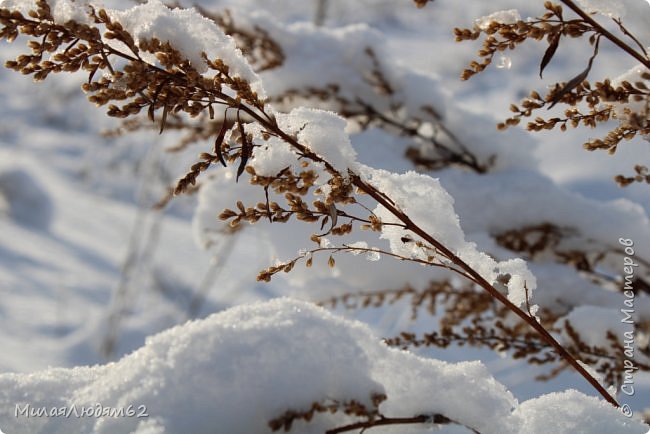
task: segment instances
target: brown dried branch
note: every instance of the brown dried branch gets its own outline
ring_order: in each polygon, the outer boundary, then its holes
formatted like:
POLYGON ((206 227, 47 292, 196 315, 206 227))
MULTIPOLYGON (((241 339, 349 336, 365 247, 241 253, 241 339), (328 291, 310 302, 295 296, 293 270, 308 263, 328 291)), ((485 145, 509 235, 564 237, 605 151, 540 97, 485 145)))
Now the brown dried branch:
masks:
MULTIPOLYGON (((323 403, 314 402, 308 410, 300 411, 289 410, 279 417, 270 421, 269 426, 273 432, 281 430, 290 431, 294 423, 301 420, 307 422, 312 420, 319 413, 332 413, 342 412, 350 416, 364 418, 365 420, 327 430, 324 434, 336 434, 360 430, 364 432, 368 429, 380 426, 416 424, 432 424, 437 425, 456 424, 465 426, 441 414, 421 415, 410 417, 387 417, 379 412, 378 407, 387 397, 381 393, 371 395, 372 407, 370 408, 354 400, 346 401, 329 400, 323 403)), ((476 430, 468 427, 472 432, 481 434, 476 430)))
POLYGON ((335 413, 341 411, 346 415, 366 418, 369 422, 378 417, 379 413, 378 407, 387 397, 383 394, 376 393, 371 395, 372 406, 369 408, 360 402, 353 400, 347 401, 329 400, 323 403, 318 402, 314 402, 308 410, 301 411, 289 410, 280 416, 270 421, 269 426, 273 432, 283 429, 286 432, 290 431, 294 422, 301 420, 308 422, 318 413, 335 413))
POLYGON ((471 282, 461 287, 454 287, 449 281, 431 281, 425 289, 417 290, 408 285, 398 289, 392 289, 368 292, 349 293, 327 299, 319 302, 319 305, 335 309, 340 304, 347 309, 376 308, 394 304, 403 300, 408 299, 411 306, 411 320, 417 319, 419 310, 424 307, 431 316, 438 314, 438 308, 441 304, 444 316, 441 320, 441 324, 448 325, 458 324, 474 313, 480 314, 490 310, 494 307, 493 299, 486 292, 478 292, 471 282))
POLYGON ((441 425, 454 424, 464 426, 475 434, 479 434, 481 433, 477 430, 452 420, 441 414, 435 414, 431 415, 420 415, 412 417, 395 418, 380 416, 376 419, 371 421, 361 422, 354 423, 334 429, 329 430, 324 434, 336 434, 359 430, 362 432, 372 427, 393 425, 420 424, 428 424, 441 425))
MULTIPOLYGON (((344 176, 326 160, 280 128, 270 114, 265 111, 265 104, 252 89, 250 83, 239 77, 230 75, 228 66, 220 60, 204 59, 215 75, 210 78, 201 75, 169 43, 156 40, 142 41, 136 46, 132 38, 119 23, 112 22, 104 10, 90 12, 95 23, 106 28, 103 38, 120 40, 130 49, 130 53, 122 52, 105 43, 98 28, 70 22, 63 26, 53 24, 46 0, 39 0, 29 19, 14 11, 0 8, 1 37, 11 41, 20 33, 40 39, 47 35, 46 43, 31 48, 35 54, 18 59, 12 67, 43 80, 50 72, 84 69, 89 72, 89 82, 82 87, 91 94, 89 99, 99 105, 106 105, 113 101, 130 101, 120 106, 108 105, 108 115, 125 118, 136 114, 146 107, 151 115, 157 110, 174 113, 183 112, 194 118, 216 101, 247 115, 271 134, 286 142, 305 159, 322 165, 331 177, 325 204, 349 203, 355 187, 371 197, 402 223, 405 228, 423 240, 432 249, 451 263, 532 328, 595 388, 611 405, 618 406, 616 401, 582 365, 535 319, 512 303, 509 299, 454 253, 412 221, 387 195, 366 182, 355 173, 349 172, 344 176), (67 54, 61 53, 55 55, 55 62, 41 60, 43 51, 56 51, 63 43, 70 44, 77 38, 89 44, 83 48, 73 47, 67 54), (160 66, 149 64, 139 57, 139 50, 155 53, 160 66), (103 77, 95 81, 94 76, 98 69, 113 71, 111 78, 103 77), (111 65, 109 57, 117 57, 126 63, 118 69, 111 65), (70 56, 70 51, 79 49, 81 58, 70 56), (223 87, 229 88, 236 96, 230 96, 222 91, 223 87)), ((238 122, 241 138, 240 162, 250 156, 251 151, 240 117, 238 122)), ((215 159, 206 155, 190 173, 200 172, 215 159)), ((197 178, 193 175, 188 178, 188 186, 197 178)))
MULTIPOLYGON (((497 129, 502 129, 519 124, 522 119, 545 107, 549 109, 559 103, 566 105, 564 116, 547 119, 538 116, 526 126, 529 131, 549 130, 559 126, 563 132, 570 126, 575 128, 581 125, 592 128, 599 124, 615 119, 620 123, 601 139, 590 139, 583 144, 584 148, 591 151, 603 148, 613 155, 622 139, 629 140, 637 136, 650 137, 650 94, 647 83, 650 78, 650 57, 641 43, 623 24, 620 19, 614 19, 621 31, 639 47, 641 51, 637 51, 602 26, 571 0, 561 1, 580 17, 570 20, 564 19, 562 6, 548 1, 543 4, 547 12, 540 18, 508 24, 496 22, 476 26, 472 29, 454 29, 457 41, 476 40, 484 33, 485 39, 479 53, 482 62, 473 61, 461 75, 464 80, 484 70, 491 62, 496 53, 515 48, 529 39, 538 40, 546 39, 548 45, 540 64, 540 78, 557 51, 563 37, 579 38, 586 36, 594 51, 585 69, 566 83, 556 83, 543 98, 535 90, 519 106, 513 104, 510 108, 515 115, 498 124, 497 129), (587 80, 592 64, 598 53, 598 46, 601 38, 607 39, 641 63, 648 70, 642 71, 640 81, 633 83, 624 81, 614 87, 609 79, 595 82, 593 86, 587 80), (579 109, 581 104, 586 104, 587 111, 579 109)), ((620 175, 615 178, 622 187, 636 181, 637 177, 627 177, 620 175)))
MULTIPOLYGON (((297 262, 304 259, 306 267, 311 267, 313 262, 313 255, 322 252, 326 252, 331 253, 328 260, 328 264, 330 268, 334 268, 335 262, 333 255, 337 253, 346 252, 355 255, 363 253, 370 255, 385 255, 396 259, 444 269, 454 272, 471 281, 473 281, 471 277, 457 268, 449 265, 437 259, 434 254, 430 254, 426 260, 407 257, 376 248, 357 247, 344 244, 342 246, 326 247, 322 247, 306 250, 298 256, 288 261, 269 267, 258 274, 257 280, 267 282, 271 280, 272 276, 282 271, 287 273, 291 271, 297 262)), ((311 240, 320 246, 321 240, 320 236, 312 235, 311 240)), ((329 300, 330 303, 336 304, 335 298, 329 300)), ((426 246, 421 247, 426 250, 426 246)))
MULTIPOLYGON (((548 381, 569 367, 565 360, 534 332, 529 331, 520 323, 513 326, 507 325, 501 320, 492 321, 476 316, 470 320, 470 324, 459 327, 443 326, 439 330, 417 336, 415 333, 403 332, 399 335, 385 340, 388 345, 403 348, 433 347, 446 348, 453 344, 461 346, 485 347, 498 352, 508 352, 513 359, 525 359, 529 364, 542 365, 553 363, 559 364, 546 374, 537 376, 537 380, 548 381)), ((589 346, 572 326, 569 321, 565 321, 563 331, 569 336, 570 342, 565 344, 566 350, 601 374, 606 385, 621 386, 624 374, 626 368, 620 356, 623 349, 615 336, 608 334, 609 347, 589 346)), ((635 365, 641 371, 650 371, 650 366, 635 360, 635 365)), ((554 330, 559 333, 563 330, 554 330)))
MULTIPOLYGON (((585 12, 571 0, 560 0, 582 18, 587 23, 593 27, 597 32, 605 37, 624 51, 633 57, 647 68, 650 69, 650 59, 645 52, 642 54, 633 49, 603 27, 588 14, 585 12)), ((627 31, 624 32, 629 35, 627 31)))
MULTIPOLYGON (((529 131, 551 130, 557 126, 564 132, 568 126, 576 128, 580 125, 591 128, 615 118, 619 121, 619 125, 607 134, 604 139, 591 139, 582 145, 588 150, 604 149, 613 155, 622 139, 629 140, 638 135, 645 136, 650 135, 650 91, 643 81, 632 83, 624 81, 614 87, 609 79, 592 85, 585 80, 573 86, 569 91, 563 92, 568 88, 568 84, 557 84, 543 97, 535 91, 531 92, 530 96, 522 101, 521 107, 512 103, 510 109, 516 115, 497 125, 498 130, 519 124, 522 118, 532 116, 534 112, 545 107, 549 108, 557 102, 570 106, 564 112, 564 118, 556 117, 548 119, 537 117, 526 126, 529 131), (646 109, 634 112, 625 106, 631 102, 645 102, 646 109), (583 114, 577 106, 583 102, 587 104, 588 112, 583 114)), ((645 73, 641 75, 644 81, 650 81, 650 73, 645 73)))

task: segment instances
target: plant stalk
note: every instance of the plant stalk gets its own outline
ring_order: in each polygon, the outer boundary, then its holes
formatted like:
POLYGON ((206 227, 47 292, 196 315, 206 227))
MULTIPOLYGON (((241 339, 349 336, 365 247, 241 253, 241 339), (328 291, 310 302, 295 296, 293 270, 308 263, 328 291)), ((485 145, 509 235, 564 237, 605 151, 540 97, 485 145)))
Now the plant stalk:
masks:
POLYGON ((559 0, 562 2, 597 30, 597 31, 608 39, 613 43, 643 64, 646 68, 650 69, 650 59, 649 59, 636 51, 616 36, 603 27, 588 14, 578 6, 571 0, 559 0))

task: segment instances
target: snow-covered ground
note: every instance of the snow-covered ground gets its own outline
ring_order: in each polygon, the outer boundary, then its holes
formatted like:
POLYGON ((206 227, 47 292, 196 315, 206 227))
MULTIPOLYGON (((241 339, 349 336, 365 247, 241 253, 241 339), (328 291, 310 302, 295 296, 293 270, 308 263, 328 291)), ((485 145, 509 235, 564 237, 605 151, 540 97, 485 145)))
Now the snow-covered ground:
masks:
MULTIPOLYGON (((646 432, 646 428, 592 398, 566 388, 594 394, 581 378, 568 372, 547 383, 531 380, 541 370, 486 350, 453 348, 408 354, 379 345, 379 339, 405 330, 430 331, 435 322, 412 324, 407 303, 399 309, 328 312, 296 300, 284 299, 251 305, 284 296, 315 301, 361 288, 397 288, 406 281, 423 286, 429 278, 415 265, 341 257, 332 271, 316 258, 310 274, 301 269, 267 283, 256 282, 256 272, 307 247, 312 226, 257 225, 231 235, 209 236, 212 245, 205 250, 206 230, 216 226, 217 205, 233 206, 239 195, 259 194, 245 185, 234 186, 231 171, 218 171, 197 207, 196 196, 175 198, 163 213, 150 208, 205 148, 197 145, 182 153, 170 154, 163 149, 175 143, 174 132, 159 135, 153 130, 117 137, 102 137, 100 133, 119 124, 88 103, 80 88, 84 74, 55 76, 40 84, 4 68, 0 74, 0 285, 0 429, 9 434, 24 432, 179 432, 263 433, 267 422, 287 409, 319 401, 323 394, 369 403, 370 393, 387 393, 382 409, 388 415, 439 413, 486 433, 587 432, 646 432), (17 418, 7 405, 19 395, 23 406, 30 402, 49 407, 103 405, 108 408, 147 404, 148 419, 17 418), (210 316, 158 334, 170 327, 210 316), (477 410, 470 418, 462 406, 477 410)), ((494 126, 526 92, 576 75, 589 59, 578 42, 563 44, 540 82, 536 73, 544 47, 532 43, 511 55, 511 68, 493 68, 465 83, 458 80, 459 73, 473 57, 479 45, 453 42, 453 27, 471 27, 473 19, 500 9, 518 8, 523 17, 539 14, 543 2, 526 0, 464 1, 438 0, 419 10, 408 0, 330 0, 322 33, 310 28, 317 2, 281 0, 203 0, 196 3, 216 11, 229 6, 236 16, 272 22, 273 35, 305 57, 287 58, 286 71, 310 56, 313 62, 296 65, 297 76, 278 83, 271 74, 260 74, 268 92, 282 92, 282 86, 316 83, 329 73, 343 77, 368 65, 353 56, 368 42, 392 57, 386 68, 412 100, 440 97, 450 122, 460 128, 468 120, 476 129, 458 133, 470 140, 484 136, 489 152, 503 152, 502 170, 488 186, 479 176, 448 170, 435 175, 456 200, 455 209, 467 237, 485 251, 507 255, 484 235, 488 229, 548 214, 576 223, 586 211, 594 229, 584 237, 599 240, 637 237, 639 253, 649 252, 650 188, 640 184, 621 189, 612 181, 613 175, 630 172, 633 164, 650 161, 650 147, 640 139, 623 143, 614 156, 583 151, 581 143, 607 130, 528 134, 515 130, 496 134, 494 126), (476 205, 515 180, 521 189, 499 205, 518 207, 527 195, 531 207, 505 219, 495 210, 476 215, 476 205), (411 79, 428 85, 419 95, 409 95, 411 79), (516 167, 540 169, 523 175, 512 168, 516 167), (335 69, 347 49, 346 68, 335 69), (613 218, 621 222, 620 233, 602 233, 617 228, 613 218), (534 194, 548 195, 547 207, 534 194)), ((350 136, 361 164, 399 172, 412 169, 393 137, 372 129, 350 136)), ((650 39, 650 8, 644 0, 625 0, 625 22, 646 44, 650 39)), ((604 43, 592 77, 618 76, 634 65, 625 55, 604 43)), ((650 375, 636 374, 636 395, 625 400, 637 412, 646 408, 650 399, 650 375)), ((297 423, 293 432, 320 432, 350 418, 325 415, 310 424, 297 423)), ((552 266, 534 265, 539 286, 562 279, 562 273, 552 266)), ((12 58, 23 51, 21 38, 13 44, 0 43, 0 61, 12 58)), ((130 8, 134 1, 104 1, 108 7, 130 8)), ((384 242, 363 233, 359 239, 374 246, 384 242)), ((589 304, 604 305, 612 299, 596 295, 589 304)), ((640 315, 650 315, 647 303, 639 299, 640 315)), ((450 424, 442 432, 468 432, 450 424)), ((429 432, 407 427, 403 432, 429 432)))

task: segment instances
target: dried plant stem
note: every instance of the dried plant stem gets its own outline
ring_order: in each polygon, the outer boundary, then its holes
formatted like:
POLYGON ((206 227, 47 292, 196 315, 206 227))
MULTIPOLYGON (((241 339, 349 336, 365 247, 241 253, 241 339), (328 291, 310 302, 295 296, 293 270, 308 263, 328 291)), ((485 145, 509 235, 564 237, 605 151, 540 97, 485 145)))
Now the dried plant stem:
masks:
POLYGON ((636 59, 647 68, 650 69, 650 59, 649 59, 638 52, 614 35, 602 26, 571 0, 559 0, 563 3, 577 14, 584 20, 594 27, 597 31, 608 39, 613 43, 636 59))
MULTIPOLYGON (((531 315, 514 304, 469 265, 411 220, 390 197, 365 181, 357 174, 351 171, 343 174, 330 163, 281 129, 273 116, 264 110, 264 104, 250 88, 247 83, 234 80, 221 71, 221 75, 229 79, 228 86, 236 90, 237 98, 222 92, 221 87, 206 85, 195 77, 196 71, 192 75, 183 69, 170 71, 145 62, 131 45, 134 43, 129 39, 124 41, 134 54, 129 55, 107 44, 93 34, 85 37, 92 39, 104 60, 105 67, 114 72, 108 60, 108 55, 113 55, 144 67, 143 71, 156 74, 156 79, 160 81, 160 89, 166 85, 185 90, 184 104, 188 106, 187 111, 191 116, 215 103, 222 104, 237 111, 237 120, 242 143, 238 176, 244 171, 247 160, 251 157, 253 148, 248 141, 239 114, 243 112, 255 121, 271 135, 276 135, 296 150, 301 157, 321 164, 332 175, 341 178, 345 175, 352 185, 367 194, 403 223, 404 227, 420 237, 447 259, 494 298, 532 327, 565 361, 576 369, 608 402, 617 407, 618 403, 592 375, 531 315), (204 103, 189 107, 188 102, 204 103)), ((136 114, 142 108, 149 106, 151 117, 156 109, 163 109, 161 131, 163 130, 166 116, 170 107, 166 100, 162 108, 157 100, 158 90, 152 100, 145 95, 141 88, 133 88, 143 101, 125 111, 113 106, 109 106, 109 116, 129 116, 134 109, 136 114)), ((642 60, 643 64, 649 67, 650 62, 608 32, 596 23, 569 0, 562 0, 590 23, 627 52, 642 60)), ((185 183, 193 185, 196 177, 214 161, 211 157, 210 161, 199 163, 185 183)), ((23 27, 34 24, 34 30, 30 31, 39 35, 38 29, 42 22, 25 19, 21 15, 20 23, 23 27)), ((44 79, 52 69, 38 71, 37 79, 44 79)), ((14 60, 12 68, 21 70, 20 63, 14 60)), ((91 76, 100 67, 101 63, 97 63, 95 70, 91 72, 91 76)), ((75 36, 68 29, 62 28, 70 36, 75 36)), ((177 60, 176 65, 188 66, 177 60)), ((109 22, 107 15, 103 20, 109 22)), ((108 101, 98 100, 103 104, 108 101)), ((29 69, 21 69, 29 73, 29 69)), ((115 32, 115 26, 110 24, 115 32)), ((19 33, 16 27, 14 33, 19 33)))
POLYGON ((336 247, 322 247, 309 250, 305 255, 297 257, 292 261, 296 261, 314 253, 325 252, 337 253, 342 252, 352 252, 353 254, 366 253, 376 253, 394 258, 403 261, 412 262, 428 266, 446 269, 455 273, 473 282, 478 284, 473 277, 458 269, 443 263, 436 263, 421 259, 407 257, 383 250, 364 247, 353 247, 343 244, 342 246, 336 247))
POLYGON ((355 185, 376 200, 405 224, 407 228, 425 240, 456 265, 466 272, 476 282, 491 295, 513 312, 540 334, 543 339, 552 347, 572 366, 609 402, 614 406, 619 407, 618 401, 590 374, 583 367, 537 320, 513 304, 508 298, 495 288, 477 272, 456 255, 410 220, 408 216, 387 200, 383 194, 361 180, 358 176, 354 176, 353 181, 355 185))
MULTIPOLYGON (((406 229, 418 235, 436 249, 444 256, 465 272, 480 286, 539 333, 544 340, 552 347, 573 367, 600 393, 603 398, 616 407, 620 407, 618 403, 600 383, 569 353, 563 347, 537 320, 511 302, 507 297, 494 287, 475 270, 429 234, 413 222, 404 212, 400 210, 390 198, 383 193, 361 179, 357 174, 349 173, 352 184, 371 197, 384 207, 404 224, 406 229)), ((329 171, 338 172, 335 168, 329 163, 280 129, 275 121, 270 122, 250 108, 239 103, 238 108, 247 113, 272 133, 280 137, 307 157, 314 161, 322 163, 329 171)))
POLYGON ((622 20, 620 18, 616 18, 612 20, 614 20, 624 34, 634 41, 639 48, 643 54, 644 56, 648 57, 648 53, 646 49, 643 45, 623 24, 622 20))
MULTIPOLYGON (((324 434, 338 434, 346 432, 361 430, 361 432, 373 427, 392 425, 419 424, 429 423, 436 424, 457 424, 463 426, 465 426, 452 420, 441 414, 437 414, 433 415, 420 415, 412 417, 393 418, 381 416, 373 420, 358 422, 329 430, 324 434)), ((466 427, 476 434, 480 434, 480 432, 472 428, 466 427)))

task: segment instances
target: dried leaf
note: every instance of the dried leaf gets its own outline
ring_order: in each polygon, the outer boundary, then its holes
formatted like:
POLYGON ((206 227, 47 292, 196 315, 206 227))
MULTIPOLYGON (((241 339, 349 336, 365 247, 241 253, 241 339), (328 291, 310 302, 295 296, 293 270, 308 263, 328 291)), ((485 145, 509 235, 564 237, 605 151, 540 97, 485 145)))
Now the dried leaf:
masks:
POLYGON ((600 37, 597 38, 596 43, 594 48, 594 52, 592 56, 589 60, 588 65, 585 70, 572 79, 556 94, 552 100, 552 104, 547 108, 550 109, 559 102, 561 98, 572 90, 576 87, 586 79, 589 73, 593 63, 594 58, 597 56, 600 37))
POLYGON ((552 39, 549 41, 549 45, 542 59, 540 66, 540 73, 539 71, 540 78, 542 78, 544 69, 549 63, 553 57, 559 45, 561 34, 557 33, 552 35, 552 39))
MULTIPOLYGON (((149 119, 153 122, 154 120, 154 116, 155 106, 159 95, 168 80, 164 80, 159 84, 154 93, 152 101, 149 106, 148 115, 149 119)), ((164 125, 161 125, 161 129, 160 133, 163 133, 162 132, 164 125)), ((166 120, 166 114, 164 113, 163 115, 166 120)), ((167 110, 167 107, 165 106, 164 110, 167 110)))
POLYGON ((213 106, 213 99, 214 98, 210 97, 210 102, 208 105, 209 116, 210 120, 213 120, 214 118, 214 114, 215 114, 213 106))
POLYGON ((329 217, 328 216, 324 216, 326 217, 323 217, 322 222, 320 228, 321 232, 322 231, 324 227, 327 223, 329 221, 329 217))
POLYGON ((252 154, 252 144, 249 142, 242 123, 238 111, 237 118, 237 122, 239 131, 241 136, 242 146, 239 166, 237 170, 236 181, 238 181, 239 177, 244 171, 247 163, 252 154))
POLYGON ((222 146, 227 129, 228 131, 227 124, 227 110, 224 111, 224 116, 220 130, 218 135, 215 141, 214 147, 214 151, 218 158, 221 164, 225 167, 227 167, 227 164, 223 155, 222 146))
POLYGON ((90 84, 99 67, 99 64, 95 64, 95 65, 90 73, 89 72, 88 84, 90 84))
POLYGON ((159 134, 163 134, 162 133, 166 124, 167 117, 168 113, 168 107, 166 104, 164 107, 162 116, 160 129, 159 134))
POLYGON ((336 227, 338 215, 338 211, 334 203, 331 203, 329 206, 329 214, 331 218, 332 222, 332 228, 336 227))
POLYGON ((547 108, 550 109, 558 103, 561 99, 561 98, 572 90, 585 80, 591 68, 590 64, 585 70, 571 80, 556 94, 552 100, 552 104, 547 108))

